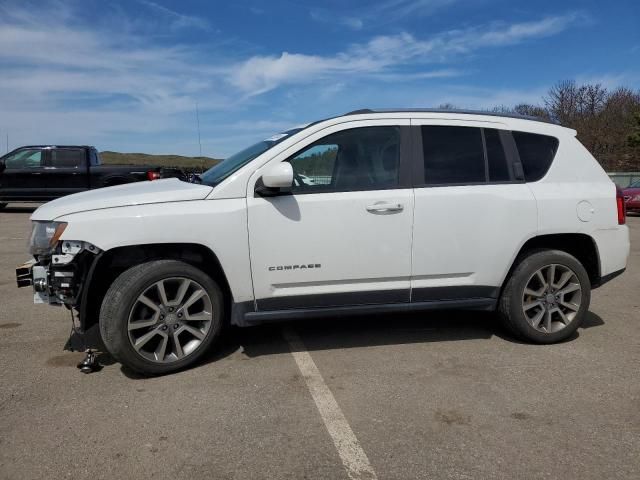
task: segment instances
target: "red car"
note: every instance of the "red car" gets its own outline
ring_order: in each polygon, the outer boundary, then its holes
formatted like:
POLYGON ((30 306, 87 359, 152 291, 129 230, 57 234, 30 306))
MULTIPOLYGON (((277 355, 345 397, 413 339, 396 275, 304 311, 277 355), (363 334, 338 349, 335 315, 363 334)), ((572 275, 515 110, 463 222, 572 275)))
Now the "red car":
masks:
POLYGON ((633 212, 640 213, 640 181, 636 181, 629 186, 623 190, 623 194, 625 202, 627 212, 633 212))

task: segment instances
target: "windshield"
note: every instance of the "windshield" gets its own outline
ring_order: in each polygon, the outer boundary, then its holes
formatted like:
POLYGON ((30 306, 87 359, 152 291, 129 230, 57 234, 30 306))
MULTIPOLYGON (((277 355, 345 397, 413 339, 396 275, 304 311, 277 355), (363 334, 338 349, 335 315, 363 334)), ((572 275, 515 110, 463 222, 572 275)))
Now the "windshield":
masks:
POLYGON ((640 188, 640 180, 639 180, 635 182, 631 184, 630 184, 628 188, 640 188))
POLYGON ((260 155, 290 136, 302 130, 302 128, 296 128, 273 136, 267 139, 257 143, 229 157, 206 171, 199 177, 201 183, 211 186, 215 186, 239 169, 260 155))

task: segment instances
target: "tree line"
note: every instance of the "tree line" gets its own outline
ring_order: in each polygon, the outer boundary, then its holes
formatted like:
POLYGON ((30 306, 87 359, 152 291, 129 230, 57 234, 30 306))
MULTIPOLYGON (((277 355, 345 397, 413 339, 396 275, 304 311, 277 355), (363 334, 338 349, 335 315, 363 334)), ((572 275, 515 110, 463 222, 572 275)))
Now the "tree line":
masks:
POLYGON ((494 112, 511 112, 523 115, 530 115, 557 122, 565 126, 576 130, 578 138, 581 142, 601 164, 606 171, 640 171, 640 91, 625 87, 619 87, 611 90, 598 83, 580 85, 571 80, 564 80, 551 87, 540 105, 520 104, 512 108, 501 106, 494 108, 494 112))

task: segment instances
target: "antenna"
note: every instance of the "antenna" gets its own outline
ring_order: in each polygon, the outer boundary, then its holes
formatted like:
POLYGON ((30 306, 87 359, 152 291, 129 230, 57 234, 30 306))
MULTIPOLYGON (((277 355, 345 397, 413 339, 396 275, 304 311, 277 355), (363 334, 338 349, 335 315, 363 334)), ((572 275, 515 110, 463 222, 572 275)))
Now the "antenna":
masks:
POLYGON ((199 154, 201 158, 202 156, 202 151, 201 138, 200 129, 199 114, 198 103, 196 100, 196 109, 197 129, 198 134, 199 150, 199 154))

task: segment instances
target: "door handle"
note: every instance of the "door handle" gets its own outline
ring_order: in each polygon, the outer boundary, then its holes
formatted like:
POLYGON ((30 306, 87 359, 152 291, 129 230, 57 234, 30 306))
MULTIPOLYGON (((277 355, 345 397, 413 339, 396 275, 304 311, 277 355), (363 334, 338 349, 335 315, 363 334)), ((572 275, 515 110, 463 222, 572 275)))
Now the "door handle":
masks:
POLYGON ((398 203, 382 202, 376 202, 375 204, 367 206, 366 209, 369 212, 375 214, 389 214, 398 213, 403 211, 403 205, 398 203))

